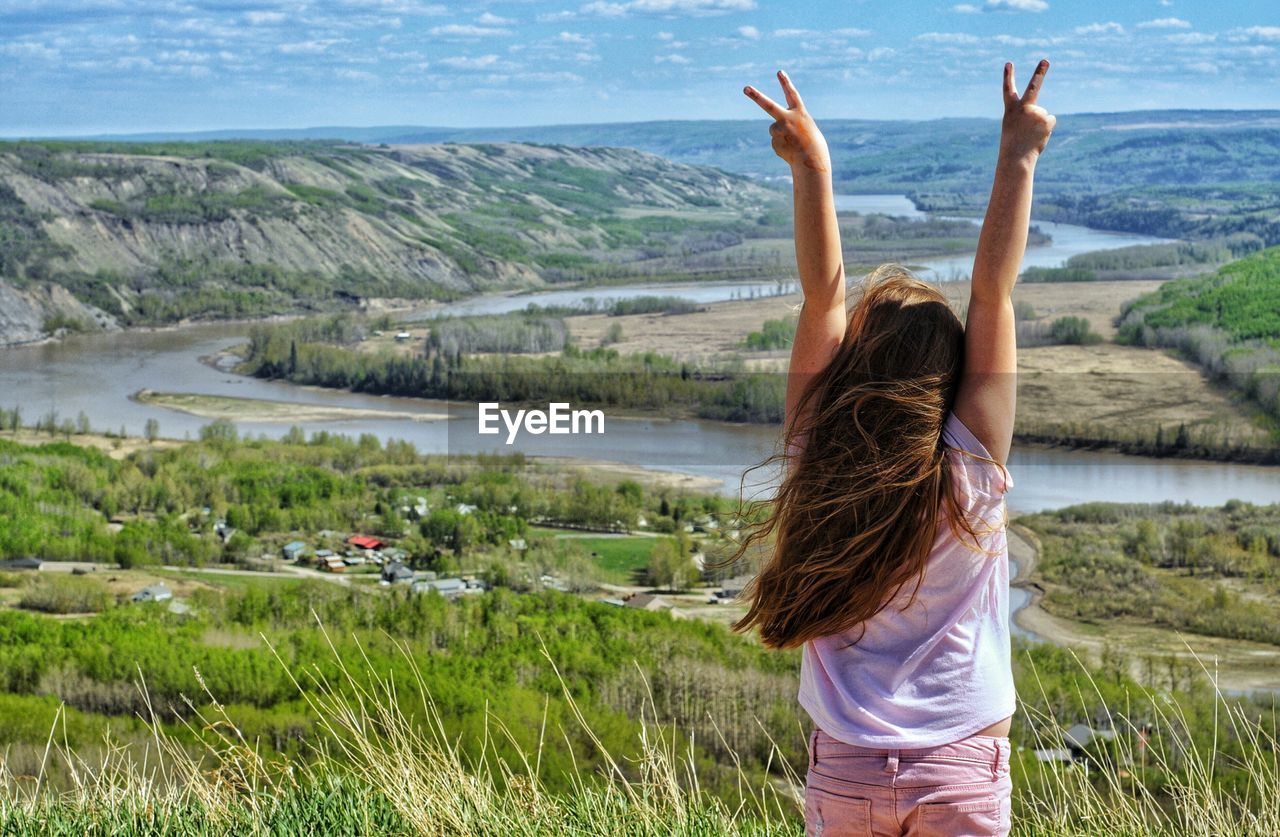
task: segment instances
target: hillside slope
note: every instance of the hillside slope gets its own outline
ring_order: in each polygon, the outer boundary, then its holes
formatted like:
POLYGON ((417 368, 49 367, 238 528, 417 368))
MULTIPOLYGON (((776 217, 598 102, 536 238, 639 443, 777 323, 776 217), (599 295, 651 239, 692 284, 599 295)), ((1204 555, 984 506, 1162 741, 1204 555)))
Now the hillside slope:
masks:
MULTIPOLYGON (((1173 238, 1210 239, 1236 233, 1255 235, 1264 245, 1280 244, 1280 199, 1271 185, 1280 179, 1280 110, 1165 110, 1106 113, 1060 114, 1052 146, 1037 170, 1037 217, 1173 238)), ((821 119, 832 150, 838 191, 854 193, 906 193, 923 209, 945 212, 979 212, 986 202, 999 134, 998 119, 956 118, 923 121, 843 119, 821 119)), ((188 139, 230 135, 266 137, 332 137, 355 141, 391 143, 510 141, 637 148, 683 163, 713 166, 756 177, 780 177, 786 173, 774 157, 767 138, 767 120, 668 121, 491 128, 330 127, 283 131, 214 132, 167 136, 188 139)), ((744 101, 744 115, 753 109, 744 101)))
POLYGON ((673 247, 714 248, 738 242, 742 216, 768 211, 780 198, 772 191, 720 171, 675 164, 645 152, 617 149, 544 147, 504 144, 373 148, 324 143, 10 143, 0 146, 0 292, 33 312, 19 322, 0 321, 0 343, 29 339, 38 315, 80 326, 162 322, 191 317, 238 316, 355 304, 373 298, 449 298, 482 290, 585 278, 583 272, 642 260, 673 247), (623 220, 621 213, 693 213, 700 218, 679 227, 623 220), (75 297, 61 308, 39 303, 60 285, 75 297))

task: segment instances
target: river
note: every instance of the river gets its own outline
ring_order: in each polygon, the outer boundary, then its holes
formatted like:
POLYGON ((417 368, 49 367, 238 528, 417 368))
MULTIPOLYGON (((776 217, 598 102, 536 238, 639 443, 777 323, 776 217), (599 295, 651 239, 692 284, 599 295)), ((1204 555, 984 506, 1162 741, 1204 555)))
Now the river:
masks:
MULTIPOLYGON (((235 396, 305 404, 403 412, 441 412, 444 405, 417 400, 363 395, 247 378, 203 364, 200 359, 244 339, 249 327, 243 324, 209 324, 169 330, 71 336, 62 342, 0 350, 0 407, 20 406, 28 423, 54 410, 63 419, 85 412, 94 428, 141 434, 148 419, 157 419, 164 437, 194 436, 207 419, 135 402, 129 396, 141 389, 235 396)), ((1280 503, 1280 480, 1273 469, 1237 464, 1144 459, 1109 453, 1018 447, 1008 463, 1016 485, 1008 499, 1013 512, 1037 511, 1089 500, 1139 502, 1182 501, 1214 506, 1233 498, 1280 503)), ((609 416, 604 436, 523 436, 518 448, 526 453, 603 459, 715 478, 727 493, 736 493, 743 471, 771 452, 776 429, 692 420, 632 419, 609 416)), ((776 282, 639 285, 518 295, 485 295, 435 309, 437 313, 493 313, 521 308, 528 304, 570 304, 588 297, 615 299, 655 293, 673 294, 704 302, 776 292, 776 282)), ((308 432, 321 430, 410 440, 422 451, 465 453, 506 448, 500 443, 476 436, 474 409, 455 405, 450 421, 415 421, 398 418, 299 423, 308 432)), ((1054 245, 1028 250, 1028 263, 1059 264, 1073 252, 1154 241, 1140 236, 1123 236, 1067 225, 1056 225, 1054 245)), ((901 196, 841 196, 841 208, 904 214, 901 196)), ((287 423, 237 422, 241 433, 280 436, 287 423)), ((940 269, 955 259, 924 262, 928 269, 940 269)), ((757 489, 768 484, 767 474, 754 479, 757 489)))

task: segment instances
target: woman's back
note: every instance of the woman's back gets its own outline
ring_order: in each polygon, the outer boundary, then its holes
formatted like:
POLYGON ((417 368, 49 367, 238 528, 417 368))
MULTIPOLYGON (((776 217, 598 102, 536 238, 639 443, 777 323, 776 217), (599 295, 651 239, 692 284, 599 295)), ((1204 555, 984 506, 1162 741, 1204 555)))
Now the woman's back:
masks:
POLYGON ((1015 699, 1010 662, 1008 618, 1008 568, 1004 494, 1013 485, 1005 469, 994 462, 978 440, 953 413, 942 431, 957 493, 977 540, 941 516, 919 589, 910 581, 884 609, 851 630, 805 642, 799 700, 822 730, 838 741, 869 747, 928 747, 958 741, 1012 715, 1015 699))

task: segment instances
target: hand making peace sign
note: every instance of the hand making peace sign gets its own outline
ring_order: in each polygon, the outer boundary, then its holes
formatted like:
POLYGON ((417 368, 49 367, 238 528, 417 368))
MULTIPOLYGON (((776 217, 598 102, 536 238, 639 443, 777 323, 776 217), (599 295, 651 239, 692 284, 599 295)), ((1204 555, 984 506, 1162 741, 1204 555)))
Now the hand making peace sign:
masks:
POLYGON ((770 128, 773 150, 793 167, 804 166, 817 171, 830 172, 830 160, 826 142, 813 119, 808 113, 798 92, 785 72, 779 70, 777 75, 783 90, 788 107, 784 108, 750 85, 744 88, 744 93, 776 120, 770 128))
POLYGON ((1018 97, 1014 79, 1014 65, 1007 62, 1004 69, 1004 98, 1005 110, 1002 127, 1001 154, 1016 159, 1036 158, 1045 148, 1056 123, 1056 118, 1036 103, 1049 65, 1048 60, 1041 60, 1038 65, 1023 95, 1018 97))

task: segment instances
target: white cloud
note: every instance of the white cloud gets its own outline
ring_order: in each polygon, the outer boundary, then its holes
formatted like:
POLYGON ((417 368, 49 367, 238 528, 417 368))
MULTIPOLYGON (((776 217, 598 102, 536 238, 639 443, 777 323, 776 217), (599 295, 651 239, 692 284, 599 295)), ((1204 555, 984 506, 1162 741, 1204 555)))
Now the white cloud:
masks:
POLYGON ((798 28, 782 28, 773 30, 773 36, 781 38, 812 38, 849 37, 864 37, 872 33, 867 30, 852 28, 844 28, 826 31, 798 28))
POLYGON ((677 53, 654 56, 654 62, 659 64, 664 63, 668 63, 676 65, 686 65, 692 63, 690 59, 677 53))
POLYGON ((457 37, 498 37, 512 34, 510 30, 501 28, 477 26, 466 24, 450 24, 432 27, 429 33, 434 36, 457 37))
POLYGON ((967 3, 961 3, 952 7, 953 11, 963 14, 975 14, 981 11, 980 7, 967 3))
POLYGON ((604 17, 619 17, 624 16, 627 12, 627 7, 621 3, 613 3, 597 0, 597 2, 593 2, 583 5, 580 10, 584 14, 589 14, 604 17))
POLYGON ((287 16, 285 13, 277 11, 250 11, 245 13, 244 17, 247 22, 252 25, 267 25, 280 23, 286 20, 287 16))
POLYGON ((1125 34, 1125 30, 1121 24, 1114 22, 1097 22, 1084 26, 1079 26, 1074 29, 1075 33, 1080 35, 1099 34, 1112 34, 1121 35, 1125 34))
POLYGON ((378 78, 375 74, 364 71, 345 68, 337 69, 335 74, 340 78, 355 81, 374 81, 378 78))
POLYGON ((592 43, 591 39, 579 33, 567 31, 562 31, 556 38, 558 42, 581 45, 588 45, 592 43))
POLYGON ((1215 42, 1218 36, 1212 33, 1190 32, 1181 32, 1179 33, 1173 33, 1165 36, 1165 40, 1172 43, 1191 45, 1195 45, 1215 42))
POLYGON ((209 53, 199 52, 183 49, 162 51, 157 54, 156 58, 161 61, 190 64, 196 64, 208 62, 212 56, 209 53))
POLYGON ((305 41, 280 44, 278 50, 282 53, 292 55, 312 55, 324 53, 332 46, 340 41, 336 39, 316 39, 305 41))
POLYGON ((455 56, 443 58, 438 61, 439 64, 455 69, 468 70, 481 70, 495 67, 499 61, 499 56, 491 54, 474 57, 466 56, 455 56))
POLYGON ((1141 22, 1137 24, 1137 28, 1144 29, 1190 29, 1192 25, 1187 21, 1174 17, 1169 17, 1141 22))
POLYGON ((0 43, 0 54, 21 58, 38 58, 48 60, 57 60, 62 56, 59 50, 48 46, 43 43, 32 41, 21 41, 23 42, 0 43))
POLYGON ((660 31, 656 36, 658 40, 666 41, 670 41, 674 39, 675 35, 673 33, 665 31, 660 31))
POLYGON ((1244 33, 1253 37, 1266 40, 1280 40, 1280 26, 1255 26, 1244 29, 1244 33))
POLYGON ((922 41, 927 43, 950 44, 962 44, 966 45, 979 43, 983 40, 976 36, 966 33, 944 32, 927 32, 916 36, 916 40, 922 41))
POLYGON ((486 11, 478 17, 476 22, 481 25, 488 26, 506 26, 516 23, 514 19, 499 16, 486 11))
POLYGON ((1033 12, 1042 12, 1048 10, 1049 4, 1044 0, 985 0, 984 9, 988 11, 1010 11, 1033 12))
POLYGON ((754 26, 746 25, 738 28, 737 33, 747 39, 755 40, 760 38, 760 30, 754 26))
POLYGON ((757 6, 756 0, 625 0, 625 2, 609 2, 609 0, 595 0, 580 7, 579 13, 604 17, 620 17, 632 14, 640 14, 674 16, 703 16, 754 10, 757 6))
POLYGON ((1218 65, 1210 61, 1201 61, 1187 64, 1186 68, 1192 71, 1204 74, 1215 75, 1220 71, 1218 65))

